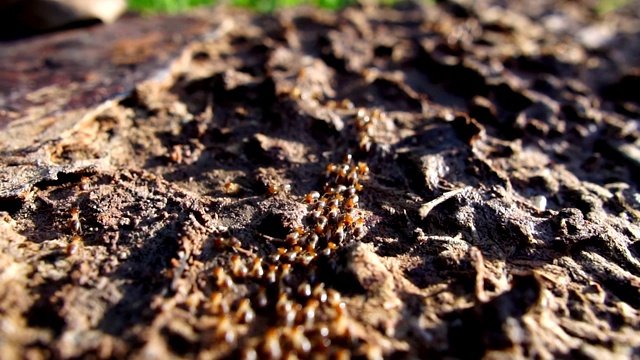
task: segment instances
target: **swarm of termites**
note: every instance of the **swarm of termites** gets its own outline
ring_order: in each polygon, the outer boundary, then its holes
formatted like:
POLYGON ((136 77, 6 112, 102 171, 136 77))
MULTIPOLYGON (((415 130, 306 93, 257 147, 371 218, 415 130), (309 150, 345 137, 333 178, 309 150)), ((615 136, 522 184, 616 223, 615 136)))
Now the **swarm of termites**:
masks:
MULTIPOLYGON (((369 355, 370 350, 377 347, 355 336, 347 309, 338 292, 325 286, 319 277, 320 267, 333 257, 340 247, 363 236, 365 232, 365 222, 359 209, 360 194, 363 188, 362 180, 369 176, 369 168, 366 163, 355 161, 349 153, 341 162, 328 164, 325 169, 322 190, 308 192, 302 200, 308 207, 302 224, 278 242, 271 254, 261 257, 243 248, 242 241, 234 237, 225 229, 213 238, 213 247, 223 254, 231 254, 226 266, 217 266, 209 271, 211 289, 208 302, 203 306, 207 313, 215 318, 214 341, 224 344, 220 349, 228 349, 224 355, 251 359, 303 358, 320 357, 346 359, 353 355, 369 355), (266 331, 251 337, 251 323, 269 324, 266 331)), ((289 192, 290 186, 271 183, 266 191, 270 195, 289 192)), ((360 110, 356 118, 356 127, 365 132, 368 126, 363 114, 360 110)))
POLYGON ((360 150, 367 152, 371 150, 372 145, 374 142, 372 133, 373 133, 372 129, 376 124, 382 120, 383 114, 378 108, 371 111, 361 107, 356 114, 355 124, 358 135, 358 145, 360 150))

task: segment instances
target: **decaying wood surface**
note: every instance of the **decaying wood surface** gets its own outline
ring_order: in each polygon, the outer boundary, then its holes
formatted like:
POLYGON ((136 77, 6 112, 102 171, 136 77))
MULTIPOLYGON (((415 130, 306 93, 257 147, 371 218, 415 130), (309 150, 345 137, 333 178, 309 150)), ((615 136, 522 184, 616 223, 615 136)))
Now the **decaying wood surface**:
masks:
POLYGON ((565 358, 640 358, 640 197, 638 193, 640 92, 640 23, 633 6, 600 16, 588 1, 501 2, 479 1, 423 6, 405 2, 392 8, 352 7, 334 14, 308 8, 287 9, 269 16, 220 7, 171 18, 125 19, 114 25, 74 31, 0 45, 0 352, 5 358, 279 358, 565 358))

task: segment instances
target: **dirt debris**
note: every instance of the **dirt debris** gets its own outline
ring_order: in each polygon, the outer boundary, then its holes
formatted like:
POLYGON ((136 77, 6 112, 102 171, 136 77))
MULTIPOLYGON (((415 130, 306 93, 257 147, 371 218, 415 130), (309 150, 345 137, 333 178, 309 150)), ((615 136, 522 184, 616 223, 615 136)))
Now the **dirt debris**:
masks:
MULTIPOLYGON (((639 54, 637 18, 623 11, 597 16, 590 2, 515 2, 506 8, 492 1, 446 1, 434 7, 404 2, 388 8, 354 7, 332 14, 309 8, 286 9, 269 16, 222 8, 197 12, 198 30, 161 77, 138 83, 135 88, 104 103, 78 102, 62 114, 40 117, 33 104, 56 93, 56 86, 21 94, 9 121, 2 121, 0 211, 0 353, 10 357, 79 358, 371 358, 632 358, 640 356, 640 202, 637 173, 639 103, 635 92, 639 54), (38 137, 10 141, 21 133, 28 135, 40 128, 38 137)), ((161 35, 143 41, 163 42, 161 35)))

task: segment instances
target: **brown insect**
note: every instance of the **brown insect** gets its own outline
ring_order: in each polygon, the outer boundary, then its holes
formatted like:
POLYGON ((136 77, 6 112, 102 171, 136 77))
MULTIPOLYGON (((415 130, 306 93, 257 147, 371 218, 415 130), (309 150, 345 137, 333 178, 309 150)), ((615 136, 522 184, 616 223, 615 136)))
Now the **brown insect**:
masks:
POLYGON ((66 248, 66 253, 69 257, 70 256, 76 253, 80 246, 82 245, 83 241, 82 237, 79 235, 74 235, 71 239, 69 243, 66 248))
POLYGON ((79 211, 78 207, 72 207, 70 211, 71 218, 68 222, 68 224, 71 230, 76 234, 80 234, 82 233, 82 229, 81 224, 79 217, 79 211))

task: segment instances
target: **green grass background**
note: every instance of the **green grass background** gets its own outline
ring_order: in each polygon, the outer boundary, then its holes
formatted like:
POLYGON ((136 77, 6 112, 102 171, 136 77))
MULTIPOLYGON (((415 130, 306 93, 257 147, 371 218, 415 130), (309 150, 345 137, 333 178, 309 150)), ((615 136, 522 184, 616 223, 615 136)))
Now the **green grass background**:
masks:
MULTIPOLYGON (((287 7, 305 4, 311 4, 322 8, 333 9, 339 9, 355 1, 356 0, 227 0, 226 2, 232 5, 251 8, 263 12, 270 12, 280 7, 287 7)), ((160 12, 175 13, 183 11, 193 7, 213 4, 217 2, 216 0, 129 0, 130 8, 135 11, 148 12, 160 12)), ((598 12, 603 13, 611 11, 632 1, 633 0, 600 0, 596 8, 598 12)), ((376 0, 382 3, 392 3, 396 0, 376 0)))
MULTIPOLYGON (((333 9, 339 9, 353 2, 353 0, 228 0, 225 2, 232 5, 251 8, 263 12, 269 12, 281 7, 289 7, 304 4, 310 4, 324 8, 333 9)), ((174 13, 184 11, 190 8, 198 6, 213 4, 217 2, 216 0, 129 0, 131 10, 147 12, 163 12, 174 13)))

